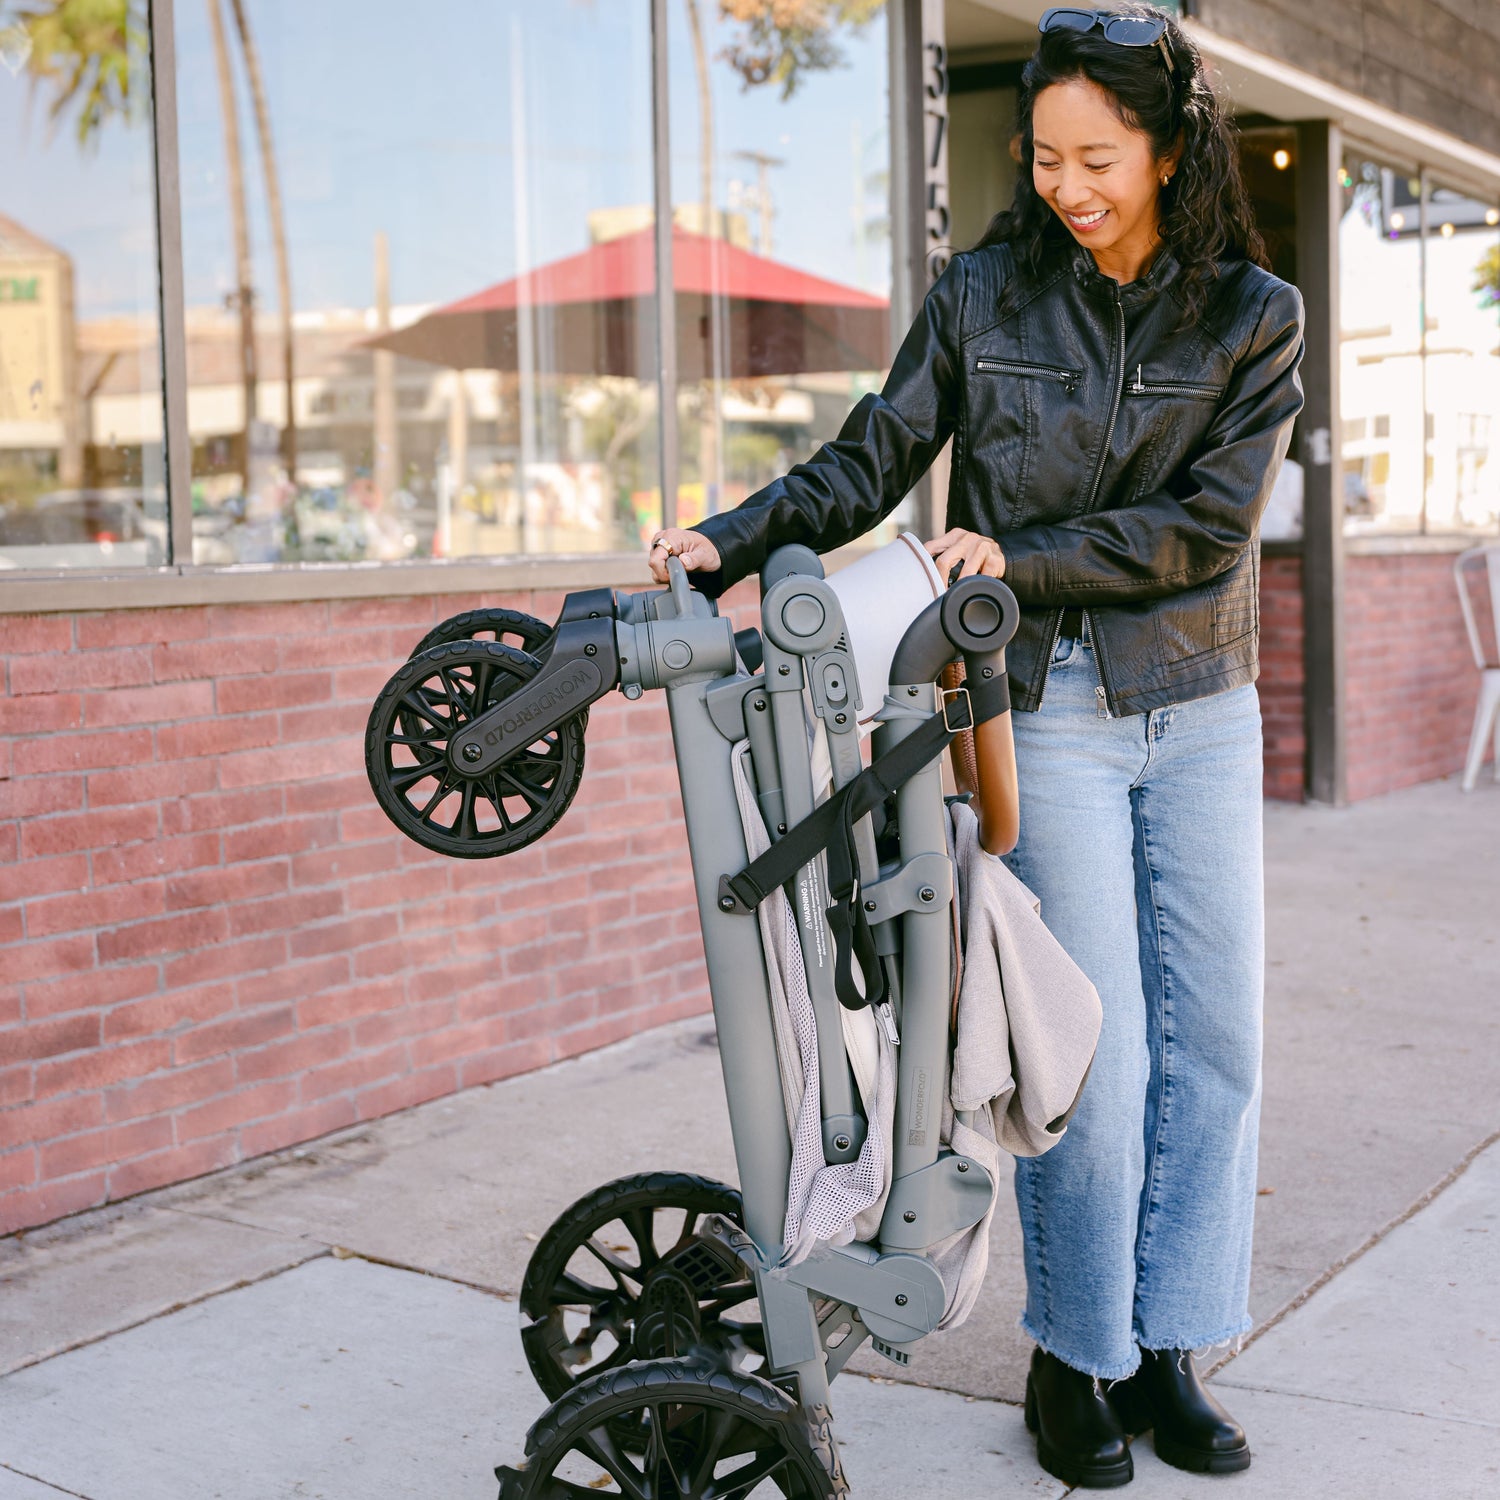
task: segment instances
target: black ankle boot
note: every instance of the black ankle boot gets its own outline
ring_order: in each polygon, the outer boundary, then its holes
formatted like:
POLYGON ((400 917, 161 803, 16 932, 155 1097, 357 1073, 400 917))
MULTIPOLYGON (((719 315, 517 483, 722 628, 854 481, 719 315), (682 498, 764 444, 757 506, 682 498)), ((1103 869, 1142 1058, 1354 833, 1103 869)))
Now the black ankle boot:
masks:
POLYGON ((1025 1419, 1027 1426, 1037 1437, 1038 1459, 1045 1470, 1068 1485, 1100 1489, 1121 1486, 1133 1479, 1133 1465, 1125 1432, 1095 1379, 1038 1348, 1033 1353, 1026 1388, 1025 1419))
POLYGON ((1252 1456, 1243 1430, 1199 1379, 1190 1350, 1142 1350, 1142 1366, 1130 1378, 1107 1386, 1107 1397, 1126 1431, 1133 1436, 1153 1428, 1156 1453, 1163 1461, 1180 1469, 1203 1473, 1233 1473, 1249 1467, 1252 1456))

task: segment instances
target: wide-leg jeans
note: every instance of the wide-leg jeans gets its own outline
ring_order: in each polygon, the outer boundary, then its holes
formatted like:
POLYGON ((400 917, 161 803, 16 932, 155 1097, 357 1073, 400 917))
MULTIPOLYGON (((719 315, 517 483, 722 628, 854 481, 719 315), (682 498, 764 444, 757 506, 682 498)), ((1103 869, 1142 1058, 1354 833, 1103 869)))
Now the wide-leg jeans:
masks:
POLYGON ((1017 1160, 1015 1186, 1022 1228, 1028 1292, 1022 1327, 1039 1345, 1075 1368, 1109 1380, 1135 1370, 1142 1348, 1200 1348, 1246 1332, 1261 1081, 1264 928, 1261 719, 1253 684, 1135 716, 1106 716, 1092 644, 1066 637, 1058 642, 1038 712, 1014 714, 1021 798, 1020 844, 1005 861, 1040 899, 1043 921, 1098 988, 1103 1008, 1102 1037, 1080 1102, 1061 1141, 1041 1157, 1017 1160))

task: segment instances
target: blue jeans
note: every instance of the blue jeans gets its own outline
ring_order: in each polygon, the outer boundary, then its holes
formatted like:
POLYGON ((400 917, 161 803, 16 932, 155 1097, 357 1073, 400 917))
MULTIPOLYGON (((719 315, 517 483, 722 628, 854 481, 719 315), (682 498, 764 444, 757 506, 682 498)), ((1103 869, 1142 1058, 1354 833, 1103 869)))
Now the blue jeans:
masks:
POLYGON ((1101 994, 1104 1021, 1093 1067, 1063 1139, 1043 1156, 1016 1161, 1016 1186, 1029 1294, 1021 1326, 1041 1346, 1075 1368, 1105 1379, 1124 1377, 1139 1365, 1140 1348, 1200 1348, 1246 1332, 1261 1084, 1263 969, 1262 739, 1258 697, 1252 685, 1136 715, 1105 718, 1093 650, 1088 640, 1059 640, 1038 712, 1013 715, 1021 800, 1021 842, 1006 862, 1040 899, 1042 918, 1101 994))

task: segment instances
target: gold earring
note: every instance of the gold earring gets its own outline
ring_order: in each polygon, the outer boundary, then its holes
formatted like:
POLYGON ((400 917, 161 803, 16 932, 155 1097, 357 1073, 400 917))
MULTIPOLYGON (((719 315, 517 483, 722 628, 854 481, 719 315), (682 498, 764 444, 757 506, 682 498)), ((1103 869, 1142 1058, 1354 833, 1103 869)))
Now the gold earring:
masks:
POLYGON ((1164 174, 1160 180, 1161 186, 1165 187, 1170 183, 1170 174, 1164 174))

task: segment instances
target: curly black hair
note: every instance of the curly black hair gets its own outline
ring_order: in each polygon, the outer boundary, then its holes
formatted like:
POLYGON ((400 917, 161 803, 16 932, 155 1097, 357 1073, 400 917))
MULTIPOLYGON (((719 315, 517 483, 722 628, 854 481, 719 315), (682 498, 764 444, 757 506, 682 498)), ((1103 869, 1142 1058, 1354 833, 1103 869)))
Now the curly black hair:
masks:
POLYGON ((1012 205, 995 215, 974 249, 1007 242, 1023 267, 1035 274, 1064 246, 1077 243, 1034 187, 1032 111, 1035 99, 1048 86, 1083 78, 1104 89, 1123 124, 1146 135, 1157 158, 1180 146, 1179 166, 1161 195, 1161 235, 1181 266, 1180 291, 1189 321, 1201 313, 1222 260, 1243 258, 1269 270, 1269 261, 1240 175, 1237 141, 1207 79, 1199 53, 1173 17, 1149 4, 1126 0, 1111 9, 1115 14, 1158 17, 1166 23, 1164 40, 1173 60, 1170 75, 1159 46, 1131 47, 1109 42, 1098 27, 1086 32, 1060 30, 1044 33, 1022 72, 1018 102, 1020 165, 1012 205))

